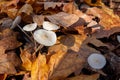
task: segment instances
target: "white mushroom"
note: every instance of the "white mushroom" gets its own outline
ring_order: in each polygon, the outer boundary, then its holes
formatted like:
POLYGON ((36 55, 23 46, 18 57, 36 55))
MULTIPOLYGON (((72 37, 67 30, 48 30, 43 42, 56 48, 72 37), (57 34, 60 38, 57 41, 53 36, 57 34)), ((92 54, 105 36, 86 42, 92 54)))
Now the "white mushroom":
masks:
POLYGON ((59 26, 56 25, 50 22, 46 21, 44 21, 43 24, 43 28, 47 30, 55 30, 59 29, 59 26))
POLYGON ((37 23, 30 23, 32 24, 25 25, 23 28, 23 30, 28 31, 32 31, 36 29, 37 27, 37 23))
POLYGON ((39 43, 46 46, 51 46, 55 44, 57 39, 55 32, 51 31, 49 31, 42 29, 38 29, 40 30, 36 30, 33 35, 34 39, 39 43))
POLYGON ((106 60, 104 56, 100 54, 96 53, 94 53, 90 55, 87 60, 89 65, 93 68, 96 69, 101 69, 105 66, 106 62, 106 60))
POLYGON ((117 39, 120 44, 120 35, 117 35, 117 39))

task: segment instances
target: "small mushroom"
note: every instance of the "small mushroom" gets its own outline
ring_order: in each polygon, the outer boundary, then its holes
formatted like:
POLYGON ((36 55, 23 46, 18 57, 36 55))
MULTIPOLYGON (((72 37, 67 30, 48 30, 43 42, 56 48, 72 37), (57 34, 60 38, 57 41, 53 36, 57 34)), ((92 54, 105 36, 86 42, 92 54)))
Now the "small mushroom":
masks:
POLYGON ((40 30, 36 30, 33 35, 34 39, 39 43, 46 46, 51 46, 55 44, 57 39, 55 32, 51 31, 49 31, 42 29, 38 29, 40 30))
POLYGON ((25 25, 23 28, 23 30, 28 31, 32 31, 36 29, 37 27, 37 23, 30 23, 32 24, 25 25))
POLYGON ((104 56, 100 54, 96 53, 94 53, 90 55, 87 60, 89 65, 93 68, 96 69, 101 69, 105 66, 106 62, 106 60, 104 56))
POLYGON ((43 28, 47 30, 56 30, 60 28, 60 27, 50 22, 46 21, 44 21, 43 24, 43 28))
POLYGON ((117 39, 120 44, 120 35, 117 35, 117 39))

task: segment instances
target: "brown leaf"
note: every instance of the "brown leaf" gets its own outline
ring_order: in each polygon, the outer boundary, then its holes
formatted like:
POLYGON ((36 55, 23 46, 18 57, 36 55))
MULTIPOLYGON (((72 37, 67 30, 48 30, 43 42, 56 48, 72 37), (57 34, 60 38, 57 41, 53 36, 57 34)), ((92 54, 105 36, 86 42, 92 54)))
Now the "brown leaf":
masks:
POLYGON ((5 80, 7 76, 7 74, 0 74, 0 80, 5 80))
POLYGON ((24 13, 28 15, 31 15, 29 14, 33 13, 33 9, 31 5, 29 4, 24 4, 18 12, 18 15, 24 13))
POLYGON ((69 14, 75 13, 73 12, 77 9, 77 5, 76 7, 74 2, 72 2, 65 4, 63 7, 63 11, 67 13, 71 13, 69 14))
POLYGON ((46 11, 49 7, 50 8, 54 9, 56 6, 59 7, 63 5, 63 3, 59 2, 44 2, 44 8, 46 11))
POLYGON ((98 79, 100 75, 98 74, 86 75, 81 74, 81 75, 70 78, 64 79, 67 80, 97 80, 98 79))
POLYGON ((104 6, 102 7, 104 8, 100 9, 95 7, 93 8, 88 9, 87 13, 90 14, 91 14, 98 17, 99 19, 100 17, 100 21, 99 24, 103 26, 103 29, 101 29, 97 30, 94 34, 93 32, 93 36, 96 36, 96 38, 108 37, 112 34, 116 32, 119 32, 120 27, 119 29, 120 25, 120 18, 116 15, 114 15, 114 14, 111 10, 104 6))
POLYGON ((2 45, 5 49, 6 50, 11 50, 16 48, 20 46, 21 44, 21 43, 17 41, 15 36, 9 36, 11 37, 4 38, 0 40, 0 45, 2 45))
POLYGON ((10 51, 6 53, 7 55, 7 59, 16 67, 20 66, 21 62, 21 60, 20 59, 14 51, 10 51))
POLYGON ((98 17, 99 19, 100 17, 100 22, 98 23, 104 27, 104 30, 110 30, 112 28, 120 26, 120 20, 119 16, 115 15, 114 14, 111 10, 105 7, 104 7, 101 9, 94 7, 93 8, 89 8, 87 11, 87 14, 90 14, 98 17), (106 21, 106 19, 107 19, 107 20, 106 21))
POLYGON ((34 15, 33 18, 34 23, 38 23, 36 24, 40 27, 43 23, 44 19, 44 16, 42 15, 34 15))
POLYGON ((57 24, 64 27, 68 27, 79 20, 79 17, 74 14, 69 14, 64 12, 60 12, 60 13, 54 15, 48 16, 46 16, 52 23, 57 24))
POLYGON ((67 47, 63 46, 65 45, 59 44, 59 45, 55 45, 51 47, 50 46, 49 53, 50 54, 51 54, 50 60, 49 60, 48 64, 50 68, 50 71, 49 80, 53 80, 64 79, 65 78, 73 72, 74 72, 79 69, 82 69, 84 60, 80 58, 79 59, 78 53, 77 53, 73 51, 67 51, 66 53, 67 47))
POLYGON ((8 54, 3 53, 5 54, 1 54, 0 57, 1 55, 0 60, 0 74, 6 74, 4 73, 9 74, 15 74, 16 72, 14 65, 8 60, 7 55, 8 54))

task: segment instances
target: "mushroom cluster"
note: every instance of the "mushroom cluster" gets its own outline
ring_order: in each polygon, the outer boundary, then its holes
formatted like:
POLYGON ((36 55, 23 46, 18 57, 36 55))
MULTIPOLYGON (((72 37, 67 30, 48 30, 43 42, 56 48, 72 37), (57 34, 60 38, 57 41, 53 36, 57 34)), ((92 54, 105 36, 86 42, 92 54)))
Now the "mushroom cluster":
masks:
POLYGON ((56 25, 50 22, 46 21, 44 21, 43 24, 43 29, 34 30, 37 28, 37 23, 34 23, 26 25, 23 27, 23 30, 27 31, 31 31, 35 30, 33 34, 33 37, 36 41, 37 42, 40 44, 44 45, 45 46, 51 46, 55 44, 57 40, 57 37, 55 32, 51 30, 55 30, 59 29, 59 26, 56 25))

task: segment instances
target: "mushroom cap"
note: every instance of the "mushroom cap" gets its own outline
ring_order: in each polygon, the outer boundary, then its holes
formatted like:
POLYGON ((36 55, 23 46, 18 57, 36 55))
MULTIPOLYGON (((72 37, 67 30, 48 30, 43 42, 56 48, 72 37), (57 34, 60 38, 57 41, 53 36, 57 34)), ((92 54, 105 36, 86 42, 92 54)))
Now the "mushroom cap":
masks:
POLYGON ((60 28, 60 27, 50 22, 46 21, 44 21, 43 24, 43 28, 47 30, 56 30, 60 28))
POLYGON ((30 23, 32 24, 25 25, 23 28, 23 30, 28 31, 32 31, 36 29, 37 27, 37 23, 30 23))
POLYGON ((105 66, 106 62, 106 60, 104 56, 100 54, 96 53, 94 53, 90 55, 87 60, 89 65, 93 68, 96 69, 101 69, 105 66))
POLYGON ((120 35, 117 35, 117 39, 120 44, 120 35))
POLYGON ((49 31, 42 29, 38 29, 40 30, 36 30, 33 35, 34 39, 39 43, 46 46, 51 46, 55 44, 57 39, 55 32, 51 31, 49 31))

